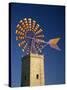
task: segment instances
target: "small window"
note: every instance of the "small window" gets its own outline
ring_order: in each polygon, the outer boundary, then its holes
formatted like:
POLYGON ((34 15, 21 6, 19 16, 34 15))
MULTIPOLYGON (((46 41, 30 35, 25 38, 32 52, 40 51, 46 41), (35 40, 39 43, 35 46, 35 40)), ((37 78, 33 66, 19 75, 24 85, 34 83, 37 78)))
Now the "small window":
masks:
POLYGON ((39 75, 37 73, 36 78, 37 79, 39 79, 39 75))
POLYGON ((25 76, 25 81, 26 79, 26 74, 25 76))

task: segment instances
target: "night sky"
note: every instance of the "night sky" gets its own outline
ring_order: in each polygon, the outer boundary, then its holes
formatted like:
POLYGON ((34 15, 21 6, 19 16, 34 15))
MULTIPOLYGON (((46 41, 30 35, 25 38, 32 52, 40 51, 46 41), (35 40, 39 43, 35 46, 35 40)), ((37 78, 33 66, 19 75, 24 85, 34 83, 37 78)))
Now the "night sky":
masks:
POLYGON ((24 18, 24 17, 28 18, 30 17, 35 20, 36 20, 39 25, 40 25, 43 30, 44 36, 45 36, 44 40, 47 41, 48 41, 53 38, 60 37, 61 39, 58 44, 61 49, 61 51, 56 51, 58 50, 53 49, 48 46, 43 49, 43 53, 45 58, 44 62, 45 62, 44 68, 45 72, 45 79, 46 85, 57 84, 64 84, 65 82, 65 48, 64 50, 65 46, 65 8, 64 6, 60 6, 44 5, 28 4, 24 4, 12 3, 11 6, 11 80, 12 86, 20 86, 21 80, 21 59, 23 56, 24 55, 21 49, 17 46, 18 42, 16 40, 16 26, 20 20, 24 18))

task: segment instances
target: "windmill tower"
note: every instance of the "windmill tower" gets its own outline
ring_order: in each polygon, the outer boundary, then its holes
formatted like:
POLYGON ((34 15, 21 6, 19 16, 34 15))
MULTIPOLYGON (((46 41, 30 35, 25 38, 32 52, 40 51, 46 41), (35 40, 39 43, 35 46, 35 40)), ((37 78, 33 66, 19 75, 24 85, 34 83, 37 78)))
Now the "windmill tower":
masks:
POLYGON ((37 86, 40 85, 38 86, 43 85, 45 84, 44 75, 44 56, 43 55, 33 54, 31 52, 31 54, 24 57, 23 56, 22 63, 22 75, 21 82, 21 86, 37 86))
POLYGON ((21 42, 17 45, 20 47, 22 47, 22 51, 23 51, 25 55, 22 57, 21 74, 21 86, 37 86, 44 85, 45 83, 44 68, 44 61, 45 59, 43 54, 41 53, 44 46, 44 36, 42 30, 39 26, 39 24, 37 24, 35 20, 33 20, 30 18, 25 18, 22 20, 20 20, 19 25, 18 23, 16 33, 18 36, 17 35, 16 40, 20 40, 21 42))
POLYGON ((53 48, 60 51, 61 50, 58 46, 57 43, 59 42, 60 38, 61 37, 54 38, 49 40, 48 42, 44 41, 44 37, 43 30, 39 27, 39 23, 38 25, 35 20, 33 20, 30 18, 25 18, 22 20, 20 20, 19 25, 18 23, 16 33, 17 35, 16 40, 21 42, 17 44, 19 45, 17 46, 22 47, 22 51, 24 52, 24 55, 22 59, 22 63, 21 67, 22 65, 21 72, 21 86, 37 86, 44 85, 45 83, 44 64, 45 58, 43 54, 42 53, 42 49, 48 45, 52 48, 53 48))

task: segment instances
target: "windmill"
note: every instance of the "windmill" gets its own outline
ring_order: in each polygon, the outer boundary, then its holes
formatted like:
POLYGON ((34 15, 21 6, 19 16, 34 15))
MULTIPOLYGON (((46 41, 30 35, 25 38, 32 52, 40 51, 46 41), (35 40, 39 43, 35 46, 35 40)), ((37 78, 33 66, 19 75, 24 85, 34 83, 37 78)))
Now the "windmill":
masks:
POLYGON ((45 79, 44 72, 44 59, 45 59, 43 54, 42 53, 43 48, 49 45, 50 47, 55 49, 60 50, 60 49, 57 44, 59 42, 60 38, 58 37, 59 38, 50 39, 48 42, 44 40, 44 36, 43 31, 40 27, 40 26, 36 21, 31 18, 25 18, 22 20, 20 20, 16 28, 17 28, 16 31, 17 36, 16 39, 18 41, 21 41, 19 42, 18 42, 18 46, 21 47, 21 48, 23 52, 26 56, 23 57, 22 62, 22 71, 21 82, 21 86, 31 86, 40 85, 44 85, 45 83, 44 77, 45 79))

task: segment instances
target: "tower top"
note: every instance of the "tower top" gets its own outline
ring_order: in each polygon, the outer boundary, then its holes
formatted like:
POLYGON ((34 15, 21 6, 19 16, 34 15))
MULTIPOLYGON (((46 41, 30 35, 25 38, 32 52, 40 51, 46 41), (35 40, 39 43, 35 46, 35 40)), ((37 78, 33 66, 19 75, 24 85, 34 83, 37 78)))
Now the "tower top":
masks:
POLYGON ((44 55, 42 54, 43 55, 37 54, 30 53, 30 57, 33 57, 44 58, 44 55))

